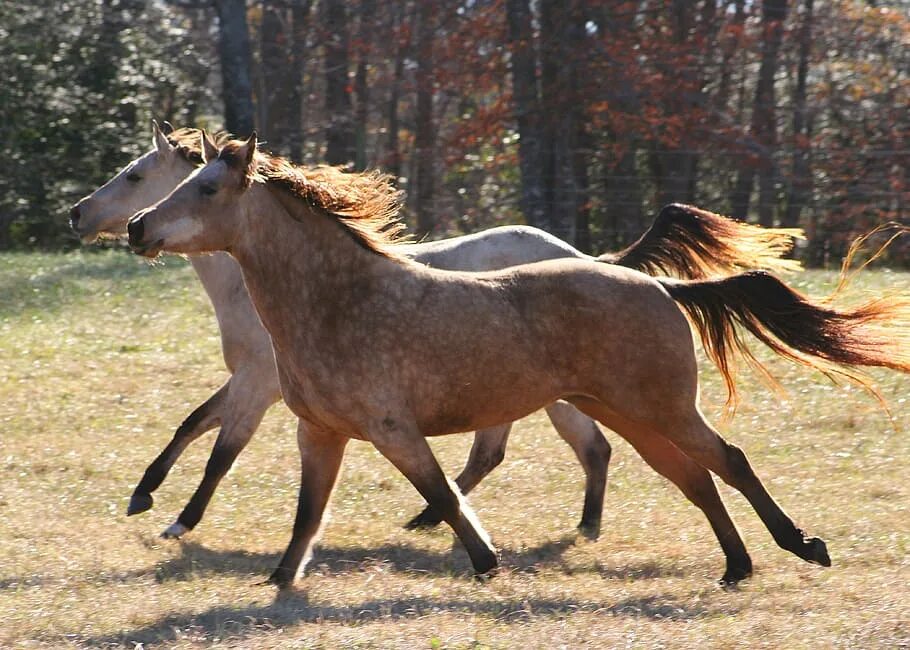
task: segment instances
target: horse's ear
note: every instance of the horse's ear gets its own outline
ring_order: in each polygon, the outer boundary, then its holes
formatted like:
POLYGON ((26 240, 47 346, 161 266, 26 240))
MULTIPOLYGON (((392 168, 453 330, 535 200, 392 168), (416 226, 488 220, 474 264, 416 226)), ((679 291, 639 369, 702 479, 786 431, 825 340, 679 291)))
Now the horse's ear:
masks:
POLYGON ((175 129, 171 123, 165 120, 161 125, 161 130, 164 135, 169 135, 175 131, 175 129))
POLYGON ((255 155, 257 148, 258 141, 256 132, 254 130, 247 140, 236 148, 236 159, 239 166, 241 163, 245 170, 249 169, 255 155))
POLYGON ((167 139, 166 134, 163 133, 156 120, 152 119, 152 125, 153 145, 158 152, 159 153, 168 153, 174 148, 167 139))
POLYGON ((207 163, 216 159, 217 159, 219 153, 218 148, 209 135, 203 128, 200 132, 202 158, 203 156, 203 162, 207 163))
POLYGON ((244 164, 247 168, 250 166, 257 149, 258 141, 256 130, 254 130, 249 137, 244 145, 243 156, 244 164))

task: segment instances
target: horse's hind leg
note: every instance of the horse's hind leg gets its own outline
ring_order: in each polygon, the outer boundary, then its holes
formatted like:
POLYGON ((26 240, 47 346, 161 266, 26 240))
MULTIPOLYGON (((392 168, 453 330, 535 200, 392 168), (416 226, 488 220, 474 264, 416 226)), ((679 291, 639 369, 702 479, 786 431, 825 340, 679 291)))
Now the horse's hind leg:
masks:
POLYGON ((222 416, 222 405, 230 387, 231 379, 189 415, 177 429, 172 439, 164 449, 146 469, 142 478, 136 487, 128 505, 127 515, 135 515, 150 509, 153 504, 152 493, 161 485, 175 462, 189 444, 206 432, 218 425, 222 416))
POLYGON ((704 419, 697 411, 688 418, 681 418, 678 426, 668 427, 668 436, 684 453, 743 494, 753 507, 780 547, 809 562, 827 566, 832 565, 825 544, 820 538, 807 536, 794 522, 771 496, 755 473, 743 451, 723 439, 704 419))
POLYGON ((240 381, 231 391, 224 409, 222 425, 206 466, 203 478, 176 521, 166 528, 162 534, 163 538, 178 538, 187 532, 195 528, 201 519, 218 485, 230 469, 239 454, 246 446, 258 428, 265 413, 273 402, 270 395, 241 390, 245 382, 240 381))
POLYGON ((582 534, 591 539, 596 539, 600 532, 603 504, 609 463, 612 451, 608 442, 594 421, 569 403, 559 401, 546 407, 547 414, 558 433, 572 448, 583 468, 586 476, 585 496, 582 517, 578 527, 582 534))
POLYGON ((675 484, 689 500, 703 512, 712 528, 725 555, 726 569, 721 581, 725 584, 733 584, 752 575, 752 562, 739 532, 722 501, 712 477, 707 470, 687 456, 665 438, 616 416, 592 400, 580 400, 575 403, 585 412, 598 419, 629 442, 650 467, 675 484))
MULTIPOLYGON (((494 469, 502 463, 512 423, 509 423, 476 431, 474 439, 466 466, 454 481, 465 496, 472 490, 494 469)), ((443 521, 441 514, 428 505, 424 510, 404 525, 406 529, 427 529, 435 527, 443 521)))

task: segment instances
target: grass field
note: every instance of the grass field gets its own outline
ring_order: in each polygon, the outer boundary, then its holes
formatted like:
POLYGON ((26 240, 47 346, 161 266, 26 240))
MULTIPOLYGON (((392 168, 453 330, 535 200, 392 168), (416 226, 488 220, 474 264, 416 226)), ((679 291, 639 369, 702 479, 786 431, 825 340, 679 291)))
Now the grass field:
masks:
MULTIPOLYGON (((189 267, 176 258, 154 268, 121 251, 95 253, 0 255, 0 647, 347 647, 381 648, 660 647, 910 647, 910 378, 890 372, 873 373, 894 414, 895 428, 870 396, 778 360, 771 363, 788 393, 775 395, 749 375, 743 378, 745 401, 734 420, 721 425, 728 438, 745 449, 771 491, 805 529, 826 539, 835 566, 829 569, 810 566, 777 548, 743 498, 720 486, 753 556, 757 574, 734 591, 718 587, 724 559, 705 520, 675 489, 648 469, 627 444, 608 432, 614 450, 601 539, 593 543, 572 534, 581 512, 583 477, 573 455, 539 414, 517 424, 505 462, 470 498, 502 554, 503 571, 485 584, 473 581, 467 556, 446 527, 427 534, 400 528, 422 505, 411 486, 365 443, 351 443, 327 527, 309 572, 288 595, 254 584, 267 576, 287 542, 296 501, 298 466, 292 416, 277 405, 227 478, 199 527, 180 542, 160 540, 158 534, 177 514, 201 477, 213 435, 191 446, 157 494, 155 509, 134 518, 124 516, 128 497, 145 467, 165 444, 183 417, 226 379, 212 312, 189 267)), ((849 293, 855 297, 888 289, 910 290, 910 275, 877 270, 862 274, 849 293)), ((454 476, 468 453, 468 435, 432 441, 447 472, 454 476)), ((717 423, 725 394, 716 372, 703 362, 703 406, 717 423)), ((835 276, 812 271, 789 281, 816 296, 826 295, 835 276)))

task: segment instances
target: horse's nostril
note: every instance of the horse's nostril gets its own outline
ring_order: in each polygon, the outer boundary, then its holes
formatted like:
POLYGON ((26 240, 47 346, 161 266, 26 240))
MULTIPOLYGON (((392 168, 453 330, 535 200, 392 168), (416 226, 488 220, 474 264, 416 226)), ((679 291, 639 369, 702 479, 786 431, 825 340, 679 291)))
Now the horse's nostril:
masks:
POLYGON ((142 241, 144 229, 144 225, 142 219, 134 219, 129 222, 127 227, 129 243, 132 245, 138 244, 142 241))
POLYGON ((78 205, 74 205, 71 209, 69 214, 70 224, 72 229, 77 229, 80 217, 80 209, 78 205))

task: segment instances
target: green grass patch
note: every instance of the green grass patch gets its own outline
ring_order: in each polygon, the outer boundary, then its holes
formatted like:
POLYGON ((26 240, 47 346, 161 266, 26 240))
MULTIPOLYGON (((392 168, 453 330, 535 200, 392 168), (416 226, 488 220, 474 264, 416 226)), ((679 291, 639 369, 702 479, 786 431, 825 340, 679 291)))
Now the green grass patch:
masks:
MULTIPOLYGON (((121 250, 94 253, 0 255, 0 621, 0 647, 226 647, 489 648, 534 647, 897 647, 910 643, 910 523, 908 378, 889 371, 872 373, 894 412, 894 427, 872 397, 761 353, 787 391, 775 396, 753 377, 743 376, 744 401, 736 418, 722 426, 726 436, 746 450, 769 489, 804 528, 827 539, 834 564, 830 570, 809 566, 777 548, 742 497, 720 487, 752 553, 757 575, 734 592, 714 584, 723 571, 723 557, 703 516, 609 431, 614 450, 601 539, 590 543, 573 535, 583 500, 583 475, 573 455, 539 413, 516 425, 505 461, 470 498, 504 557, 501 575, 481 585, 472 580, 467 556, 447 529, 418 534, 400 528, 423 504, 411 486, 367 444, 352 442, 321 544, 307 575, 292 593, 279 597, 270 588, 255 586, 274 566, 288 539, 296 501, 298 470, 293 419, 283 405, 274 408, 219 490, 203 523, 182 542, 163 541, 156 535, 173 520, 201 478, 213 434, 190 446, 158 493, 153 511, 127 519, 126 502, 137 480, 183 418, 225 380, 214 316, 190 268, 178 258, 153 267, 121 250)), ((847 302, 891 290, 910 291, 910 274, 877 270, 863 273, 844 297, 847 302)), ((431 441, 449 475, 455 475, 465 461, 472 437, 464 434, 431 441)), ((724 399, 723 383, 706 361, 702 361, 703 408, 717 423, 724 399)), ((834 273, 808 272, 787 281, 818 298, 833 288, 834 273)))

